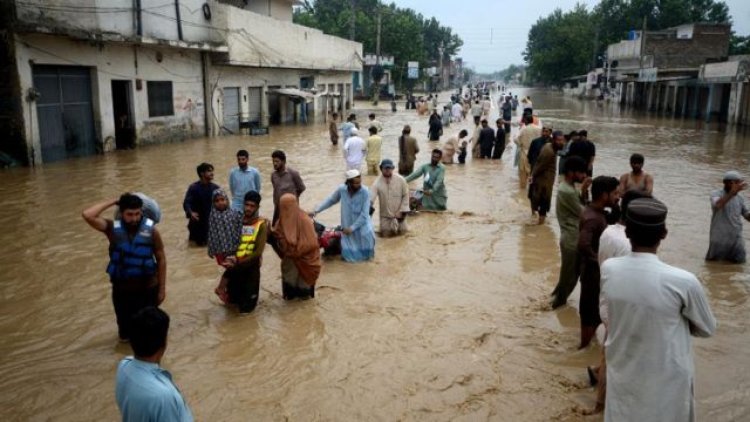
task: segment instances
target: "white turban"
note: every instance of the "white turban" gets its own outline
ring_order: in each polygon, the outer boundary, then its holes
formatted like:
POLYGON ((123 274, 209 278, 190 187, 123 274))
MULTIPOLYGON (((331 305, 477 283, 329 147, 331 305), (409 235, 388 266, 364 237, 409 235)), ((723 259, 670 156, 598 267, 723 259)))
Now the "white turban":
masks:
POLYGON ((346 172, 346 179, 349 180, 360 176, 361 175, 360 171, 355 169, 351 169, 346 172))

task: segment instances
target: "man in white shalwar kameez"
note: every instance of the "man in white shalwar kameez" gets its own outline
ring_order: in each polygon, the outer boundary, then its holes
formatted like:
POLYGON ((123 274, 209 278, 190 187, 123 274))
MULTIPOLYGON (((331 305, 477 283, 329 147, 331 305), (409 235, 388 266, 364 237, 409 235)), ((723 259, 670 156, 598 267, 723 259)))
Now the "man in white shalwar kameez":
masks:
POLYGON ((693 352, 691 336, 708 337, 715 331, 716 323, 701 284, 693 274, 661 262, 656 254, 660 241, 666 237, 666 206, 656 199, 636 199, 629 204, 626 217, 626 233, 632 244, 632 253, 627 256, 608 259, 601 267, 602 294, 608 303, 607 315, 601 317, 609 321, 606 344, 607 378, 607 392, 604 421, 675 422, 695 421, 693 352))

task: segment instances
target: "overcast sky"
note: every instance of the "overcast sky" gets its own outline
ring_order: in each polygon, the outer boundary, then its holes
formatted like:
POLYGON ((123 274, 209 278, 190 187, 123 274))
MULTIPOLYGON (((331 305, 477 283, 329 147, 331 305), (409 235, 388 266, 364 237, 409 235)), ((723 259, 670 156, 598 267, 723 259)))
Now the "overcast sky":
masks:
MULTIPOLYGON (((443 24, 452 28, 465 42, 460 54, 468 65, 480 72, 489 72, 503 69, 509 65, 523 63, 522 52, 525 48, 528 31, 538 18, 547 15, 558 7, 565 11, 573 8, 577 2, 583 3, 591 10, 598 0, 526 0, 521 2, 515 0, 393 0, 398 6, 412 8, 426 17, 434 16, 443 24)), ((724 0, 729 7, 735 32, 740 35, 750 35, 750 0, 724 0)))

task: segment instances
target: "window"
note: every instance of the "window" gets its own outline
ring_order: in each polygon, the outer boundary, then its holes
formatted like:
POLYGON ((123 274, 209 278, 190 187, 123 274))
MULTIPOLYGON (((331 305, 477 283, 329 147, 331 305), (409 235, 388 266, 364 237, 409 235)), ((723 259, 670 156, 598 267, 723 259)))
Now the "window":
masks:
POLYGON ((168 116, 174 115, 173 96, 172 81, 147 81, 147 88, 149 117, 168 116))

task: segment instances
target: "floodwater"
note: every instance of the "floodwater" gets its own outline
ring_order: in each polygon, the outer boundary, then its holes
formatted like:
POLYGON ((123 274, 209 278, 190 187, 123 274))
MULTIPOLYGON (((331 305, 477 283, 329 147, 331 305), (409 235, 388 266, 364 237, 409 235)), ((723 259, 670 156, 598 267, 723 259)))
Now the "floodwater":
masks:
MULTIPOLYGON (((252 315, 242 316, 222 306, 212 292, 220 270, 202 249, 189 246, 181 202, 186 186, 196 178, 195 166, 203 160, 216 165, 216 182, 224 186, 237 149, 246 148, 263 176, 263 214, 271 215, 271 150, 285 149, 290 165, 300 171, 308 187, 300 202, 309 210, 342 182, 344 166, 340 151, 329 144, 325 124, 274 128, 267 137, 235 136, 150 147, 2 173, 0 255, 0 420, 117 420, 113 380, 117 362, 131 350, 118 342, 105 268, 107 260, 106 238, 88 227, 79 215, 85 206, 128 190, 144 191, 159 200, 165 214, 159 228, 165 241, 168 264, 167 298, 163 306, 172 316, 168 350, 162 365, 171 370, 198 421, 293 420, 307 421, 402 420, 595 421, 601 418, 583 416, 581 410, 594 406, 594 392, 586 383, 585 366, 598 361, 598 345, 578 352, 578 317, 572 305, 553 312, 544 307, 559 270, 557 222, 553 214, 544 226, 530 226, 525 194, 519 190, 509 151, 501 161, 480 161, 448 167, 446 177, 450 211, 442 214, 425 213, 410 219, 411 233, 401 238, 378 240, 375 261, 357 265, 326 259, 315 301, 285 303, 281 298, 279 259, 269 250, 263 262, 260 305, 252 315)), ((700 419, 717 421, 750 420, 750 340, 747 336, 750 288, 749 266, 704 263, 710 216, 708 192, 720 186, 721 175, 726 169, 750 170, 750 136, 687 120, 662 119, 568 98, 553 93, 518 89, 516 95, 530 94, 543 121, 566 131, 586 127, 597 146, 596 174, 618 175, 628 170, 628 156, 635 151, 646 155, 646 169, 655 176, 655 194, 669 205, 669 235, 660 254, 665 261, 699 274, 720 325, 714 338, 695 340, 697 376, 696 391, 700 419)), ((385 126, 383 156, 396 158, 396 138, 407 122, 420 140, 420 163, 429 160, 426 119, 403 109, 393 115, 383 103, 377 114, 385 126)), ((338 223, 337 206, 319 217, 327 224, 338 223)), ((359 104, 358 117, 364 122, 369 105, 359 104)), ((455 133, 462 125, 453 125, 445 134, 455 133)))

